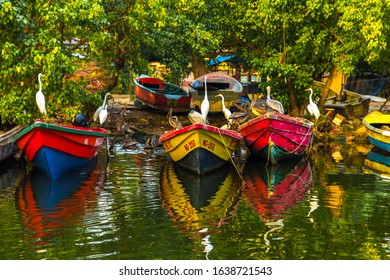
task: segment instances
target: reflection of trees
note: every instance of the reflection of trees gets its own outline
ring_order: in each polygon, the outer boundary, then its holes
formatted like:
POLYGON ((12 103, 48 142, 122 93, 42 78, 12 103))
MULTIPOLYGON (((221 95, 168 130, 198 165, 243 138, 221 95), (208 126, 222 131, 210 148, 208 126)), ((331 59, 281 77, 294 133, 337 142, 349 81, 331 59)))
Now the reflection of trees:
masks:
POLYGON ((389 207, 383 207, 390 203, 382 198, 385 194, 382 188, 385 183, 378 177, 366 174, 363 167, 366 153, 370 149, 364 146, 342 145, 336 145, 317 149, 317 154, 313 162, 313 168, 317 177, 313 189, 318 195, 319 207, 310 215, 314 218, 313 233, 320 238, 313 238, 313 249, 317 252, 318 258, 330 259, 387 259, 385 246, 378 246, 378 242, 386 243, 384 236, 389 234, 383 231, 389 223, 387 218, 390 214, 389 207), (331 155, 336 151, 341 155, 341 159, 334 159, 331 155))

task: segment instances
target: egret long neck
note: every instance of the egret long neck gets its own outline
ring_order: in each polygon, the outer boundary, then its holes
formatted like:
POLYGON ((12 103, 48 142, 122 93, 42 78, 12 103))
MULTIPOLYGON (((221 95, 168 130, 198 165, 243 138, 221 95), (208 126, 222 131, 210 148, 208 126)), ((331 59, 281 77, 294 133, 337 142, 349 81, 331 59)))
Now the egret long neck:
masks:
POLYGON ((224 98, 222 94, 221 97, 222 95, 222 103, 223 111, 227 110, 226 109, 224 102, 224 98))
POLYGON ((103 109, 106 104, 107 96, 110 94, 106 94, 104 98, 103 105, 103 109))
POLYGON ((204 83, 205 89, 205 99, 208 99, 207 92, 207 77, 206 75, 204 83))
POLYGON ((41 75, 38 75, 39 87, 39 91, 42 91, 42 86, 41 79, 41 75))

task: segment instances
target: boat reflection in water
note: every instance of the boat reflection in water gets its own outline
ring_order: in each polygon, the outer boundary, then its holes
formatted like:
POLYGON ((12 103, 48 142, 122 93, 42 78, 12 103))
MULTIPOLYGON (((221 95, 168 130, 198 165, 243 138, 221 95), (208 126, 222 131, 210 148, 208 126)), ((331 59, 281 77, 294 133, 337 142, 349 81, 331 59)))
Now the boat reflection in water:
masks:
POLYGON ((82 219, 87 211, 91 208, 96 199, 94 199, 103 183, 105 178, 103 170, 100 163, 95 160, 88 165, 80 172, 68 174, 65 176, 52 180, 48 174, 38 168, 34 168, 25 178, 25 182, 16 194, 16 199, 23 222, 30 232, 30 238, 36 239, 35 244, 40 245, 50 243, 51 238, 58 235, 56 231, 63 233, 63 227, 69 227, 69 234, 72 234, 78 219, 82 219))
POLYGON ((178 165, 169 160, 161 172, 161 177, 160 190, 163 206, 168 212, 174 222, 176 222, 174 226, 180 229, 180 232, 193 234, 189 237, 202 246, 202 251, 206 253, 206 259, 209 253, 213 248, 210 238, 213 234, 218 233, 221 226, 228 223, 234 212, 239 200, 239 195, 241 187, 241 183, 238 175, 231 165, 224 166, 210 173, 202 175, 198 175, 178 165))
POLYGON ((284 226, 283 221, 285 211, 292 208, 299 203, 306 197, 308 197, 307 193, 311 188, 313 183, 312 176, 312 171, 309 162, 304 158, 299 160, 286 162, 281 165, 277 165, 267 166, 259 164, 253 164, 249 162, 246 166, 244 174, 245 182, 243 189, 243 195, 248 204, 253 208, 255 212, 259 214, 262 220, 269 229, 264 235, 265 244, 269 247, 270 243, 268 235, 272 232, 276 231, 284 226))
POLYGON ((368 167, 381 177, 385 179, 390 179, 390 153, 374 146, 368 154, 364 162, 364 166, 368 167))

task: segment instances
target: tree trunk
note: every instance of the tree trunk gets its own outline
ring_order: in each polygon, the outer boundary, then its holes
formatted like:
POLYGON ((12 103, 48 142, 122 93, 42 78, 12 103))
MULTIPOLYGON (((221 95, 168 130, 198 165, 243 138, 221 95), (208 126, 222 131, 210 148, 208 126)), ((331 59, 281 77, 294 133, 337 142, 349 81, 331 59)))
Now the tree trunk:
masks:
POLYGON ((334 75, 334 71, 336 71, 336 67, 334 66, 332 66, 328 79, 326 81, 325 85, 322 89, 321 93, 321 97, 318 106, 320 111, 324 111, 324 105, 330 89, 331 83, 332 85, 334 75))
POLYGON ((111 91, 116 87, 118 83, 118 79, 120 71, 124 68, 125 64, 125 49, 122 47, 118 47, 117 60, 116 58, 115 67, 116 71, 110 79, 108 85, 106 86, 106 90, 108 91, 111 91))
POLYGON ((195 79, 200 76, 207 73, 208 72, 205 64, 203 60, 204 59, 199 59, 199 56, 193 55, 191 55, 191 60, 192 70, 195 79))
POLYGON ((290 102, 290 110, 289 115, 296 117, 299 115, 299 108, 298 106, 296 97, 293 85, 291 83, 290 79, 287 80, 288 94, 290 102))

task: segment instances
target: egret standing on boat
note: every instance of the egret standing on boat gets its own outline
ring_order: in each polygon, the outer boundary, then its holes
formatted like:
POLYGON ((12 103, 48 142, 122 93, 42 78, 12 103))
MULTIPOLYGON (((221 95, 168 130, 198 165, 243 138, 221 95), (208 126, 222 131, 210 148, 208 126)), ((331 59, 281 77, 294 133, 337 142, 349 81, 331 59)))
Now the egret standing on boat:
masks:
POLYGON ((106 104, 108 96, 112 96, 111 95, 110 93, 107 93, 104 98, 103 104, 96 110, 93 116, 93 119, 95 123, 98 120, 100 113, 106 106, 106 104))
POLYGON ((216 95, 222 98, 222 110, 224 114, 226 120, 230 122, 230 118, 232 114, 230 110, 227 108, 226 107, 224 103, 224 96, 221 94, 216 95))
POLYGON ((283 106, 279 101, 271 99, 270 96, 270 86, 267 86, 267 91, 266 104, 273 110, 278 112, 282 114, 284 114, 284 110, 283 106))
POLYGON ((38 75, 39 86, 39 90, 36 94, 36 102, 38 107, 41 114, 46 115, 47 115, 45 104, 45 99, 44 95, 42 91, 42 87, 41 78, 42 74, 40 72, 38 75))
POLYGON ((205 90, 205 95, 203 101, 202 100, 200 111, 201 109, 202 118, 204 119, 204 123, 207 123, 207 116, 209 111, 210 105, 207 94, 207 76, 205 76, 204 84, 205 90))
POLYGON ((307 105, 307 109, 310 115, 315 117, 317 120, 320 116, 320 112, 317 105, 313 102, 312 97, 313 92, 312 88, 310 88, 306 90, 309 90, 311 92, 309 96, 309 104, 307 105))

